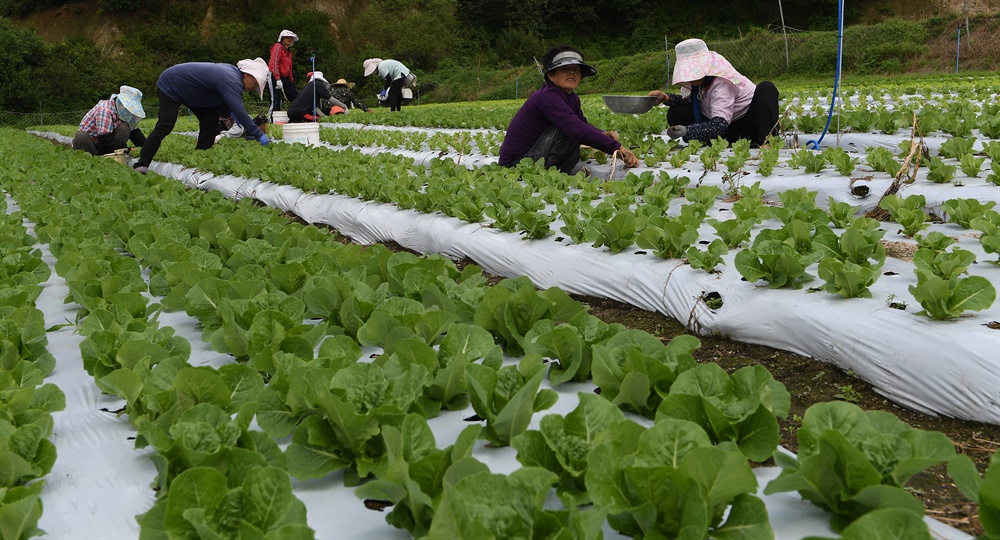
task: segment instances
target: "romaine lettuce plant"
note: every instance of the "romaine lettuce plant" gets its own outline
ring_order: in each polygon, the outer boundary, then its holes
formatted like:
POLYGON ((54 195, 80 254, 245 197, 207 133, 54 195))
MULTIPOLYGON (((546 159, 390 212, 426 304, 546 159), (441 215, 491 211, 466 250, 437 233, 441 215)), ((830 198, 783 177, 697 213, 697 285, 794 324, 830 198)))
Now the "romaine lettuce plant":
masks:
POLYGON ((293 496, 291 480, 286 472, 280 468, 268 466, 253 466, 245 468, 234 468, 224 473, 209 467, 192 468, 179 475, 166 495, 161 497, 149 511, 138 518, 144 534, 159 530, 165 538, 298 538, 309 540, 315 535, 306 523, 306 506, 293 496))
POLYGON ((783 472, 763 490, 767 494, 796 491, 804 498, 831 513, 831 524, 835 531, 840 531, 866 513, 879 509, 898 508, 921 516, 924 511, 923 504, 903 488, 915 474, 934 465, 951 459, 955 454, 951 441, 944 434, 912 428, 891 414, 883 411, 865 411, 852 404, 844 402, 826 402, 813 405, 807 409, 797 435, 799 445, 797 458, 778 452, 773 456, 783 472))
POLYGON ((508 446, 514 437, 525 431, 534 413, 551 407, 558 399, 558 394, 550 389, 538 390, 546 370, 540 355, 530 354, 524 357, 518 365, 502 367, 498 370, 478 364, 469 364, 466 368, 468 380, 470 400, 475 411, 486 423, 482 433, 483 438, 496 446, 508 446))
POLYGON ((597 509, 607 513, 607 522, 613 529, 628 536, 648 538, 720 538, 773 539, 764 503, 755 496, 757 483, 746 459, 731 443, 713 446, 707 434, 696 423, 668 418, 659 421, 647 430, 630 421, 613 424, 603 430, 588 458, 586 485, 597 509))
POLYGON ((648 417, 652 417, 679 374, 695 366, 691 352, 701 346, 698 339, 689 335, 676 336, 666 345, 650 334, 637 330, 626 330, 593 347, 593 381, 600 388, 602 396, 623 409, 648 417))
POLYGON ((996 289, 987 278, 980 276, 960 277, 966 272, 969 265, 975 262, 975 255, 967 250, 955 249, 950 252, 937 252, 924 248, 919 248, 914 256, 915 272, 917 276, 917 283, 908 287, 909 291, 924 309, 921 313, 938 320, 957 317, 966 311, 980 311, 991 307, 996 297, 996 289))
MULTIPOLYGON (((1000 255, 1000 213, 992 210, 988 210, 981 217, 970 220, 970 227, 981 232, 980 242, 985 252, 988 253, 1000 255)), ((1000 263, 1000 261, 991 261, 995 263, 1000 263)))
POLYGON ((656 256, 662 258, 679 258, 683 256, 688 248, 692 246, 699 236, 696 224, 691 223, 695 221, 701 221, 697 218, 689 216, 658 216, 650 219, 636 240, 636 244, 641 248, 652 249, 656 256))
POLYGON ((783 384, 775 380, 763 366, 749 366, 739 369, 730 376, 717 364, 701 364, 680 374, 657 410, 656 419, 673 418, 690 421, 700 425, 715 445, 728 440, 735 444, 746 457, 753 461, 762 462, 771 457, 779 442, 779 427, 776 417, 786 417, 790 407, 790 396, 783 384))
POLYGON ((594 247, 607 246, 611 252, 618 253, 633 246, 637 237, 637 222, 635 214, 629 210, 620 210, 609 221, 595 218, 590 221, 589 226, 593 232, 589 233, 588 237, 592 238, 594 247))
POLYGON ((571 493, 581 503, 589 501, 585 480, 588 464, 587 457, 602 430, 611 424, 625 420, 624 414, 611 402, 597 395, 578 393, 580 402, 576 408, 565 416, 550 414, 542 418, 539 430, 528 430, 515 437, 511 442, 518 452, 517 459, 525 467, 542 467, 559 476, 556 486, 559 493, 571 493))
POLYGON ((693 268, 700 269, 710 273, 714 272, 716 267, 723 262, 723 256, 729 253, 725 243, 720 239, 714 239, 707 247, 705 251, 701 251, 693 246, 688 248, 685 254, 687 261, 693 268))
POLYGON ((942 157, 956 159, 961 159, 964 155, 972 153, 976 138, 974 137, 964 138, 966 137, 953 136, 941 144, 940 153, 942 157))
POLYGON ((972 228, 970 223, 974 220, 982 216, 996 205, 996 201, 990 201, 985 204, 976 199, 960 199, 956 198, 945 201, 942 205, 942 209, 948 216, 948 221, 955 223, 966 229, 972 228))
POLYGON ((896 195, 887 195, 880 201, 879 205, 890 213, 893 219, 902 226, 905 235, 911 237, 927 227, 927 215, 924 210, 926 203, 924 195, 915 194, 903 199, 896 195))
POLYGON ((927 179, 935 183, 946 183, 950 181, 954 178, 957 167, 954 165, 947 164, 937 157, 933 157, 928 167, 927 179))
POLYGON ((388 465, 378 478, 361 485, 355 492, 358 498, 392 503, 394 509, 386 515, 386 521, 394 527, 405 530, 416 538, 423 538, 429 530, 444 489, 446 471, 455 463, 470 457, 480 429, 477 425, 468 426, 459 435, 454 444, 443 449, 438 449, 433 434, 424 417, 418 414, 409 414, 400 426, 385 425, 382 429, 382 437, 385 443, 388 465))

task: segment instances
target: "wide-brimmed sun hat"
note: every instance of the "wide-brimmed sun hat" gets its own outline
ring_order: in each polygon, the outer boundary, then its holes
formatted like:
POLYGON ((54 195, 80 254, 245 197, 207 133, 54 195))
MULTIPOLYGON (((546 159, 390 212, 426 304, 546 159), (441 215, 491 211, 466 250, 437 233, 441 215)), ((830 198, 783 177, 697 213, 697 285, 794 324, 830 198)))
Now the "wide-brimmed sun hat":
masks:
POLYGON ((364 70, 364 75, 365 77, 369 76, 376 71, 378 66, 383 60, 379 58, 369 58, 363 62, 364 70))
POLYGON ((596 75, 597 71, 594 67, 584 62, 581 54, 574 51, 566 51, 558 53, 544 69, 545 73, 548 73, 563 66, 574 65, 580 66, 581 74, 583 77, 596 75))
POLYGON ((241 72, 249 74, 255 78, 258 84, 259 95, 259 99, 263 99, 263 93, 269 74, 269 69, 267 63, 259 57, 252 60, 248 59, 241 60, 237 63, 237 67, 241 72))
POLYGON ((676 85, 682 83, 696 81, 706 76, 719 77, 728 79, 741 88, 747 83, 746 79, 722 56, 714 51, 710 51, 703 40, 694 38, 682 41, 675 46, 676 61, 672 77, 672 84, 676 85))
POLYGON ((316 72, 311 72, 307 73, 307 78, 310 80, 317 79, 322 80, 328 83, 324 77, 324 76, 323 72, 319 71, 314 71, 316 72))
POLYGON ((293 38, 293 43, 298 41, 299 37, 293 32, 289 30, 285 29, 280 32, 279 36, 277 41, 280 42, 283 38, 288 37, 293 38))
POLYGON ((138 88, 134 88, 130 86, 123 86, 118 89, 118 93, 112 96, 118 106, 118 111, 121 112, 123 108, 129 114, 141 120, 146 117, 146 112, 142 108, 142 93, 138 88))
POLYGON ((337 86, 344 86, 350 89, 354 87, 356 83, 349 82, 342 78, 340 78, 332 85, 337 86))

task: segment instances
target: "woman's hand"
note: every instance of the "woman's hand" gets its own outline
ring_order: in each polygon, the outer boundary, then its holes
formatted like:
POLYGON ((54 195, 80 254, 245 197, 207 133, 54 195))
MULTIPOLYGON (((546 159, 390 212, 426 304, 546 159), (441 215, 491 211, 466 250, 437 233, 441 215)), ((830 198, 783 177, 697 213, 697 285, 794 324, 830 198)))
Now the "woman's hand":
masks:
POLYGON ((636 155, 629 149, 623 146, 618 150, 623 162, 628 168, 632 168, 638 166, 639 161, 636 155))
POLYGON ((662 91, 654 90, 649 93, 648 96, 654 96, 657 98, 656 101, 657 104, 661 104, 669 100, 669 95, 662 91))
POLYGON ((609 130, 605 132, 605 136, 606 135, 616 141, 620 141, 620 140, 616 131, 611 130, 609 130))

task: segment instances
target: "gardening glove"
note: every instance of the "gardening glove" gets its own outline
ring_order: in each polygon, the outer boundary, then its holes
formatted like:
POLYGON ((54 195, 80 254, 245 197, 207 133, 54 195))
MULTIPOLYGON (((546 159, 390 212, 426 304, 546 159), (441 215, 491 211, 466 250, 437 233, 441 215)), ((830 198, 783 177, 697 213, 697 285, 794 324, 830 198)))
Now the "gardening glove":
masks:
POLYGON ((259 140, 262 146, 267 146, 271 141, 266 134, 264 136, 263 134, 259 140))
POLYGON ((671 139, 685 138, 687 134, 687 127, 682 125, 676 125, 668 127, 667 134, 671 139))
POLYGON ((283 89, 283 85, 282 80, 278 79, 275 83, 275 87, 277 90, 281 90, 283 89))
POLYGON ((387 99, 387 91, 388 90, 384 89, 380 92, 379 96, 379 100, 383 100, 387 99))

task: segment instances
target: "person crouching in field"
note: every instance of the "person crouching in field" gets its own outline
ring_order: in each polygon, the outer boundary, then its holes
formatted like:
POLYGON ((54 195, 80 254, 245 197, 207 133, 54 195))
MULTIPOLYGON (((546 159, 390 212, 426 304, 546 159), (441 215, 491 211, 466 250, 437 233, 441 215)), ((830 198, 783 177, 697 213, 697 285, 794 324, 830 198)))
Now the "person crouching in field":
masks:
POLYGON ((138 122, 146 116, 141 103, 142 92, 130 86, 121 86, 118 94, 112 94, 108 100, 101 100, 84 116, 72 142, 72 148, 85 151, 93 155, 103 155, 125 147, 129 140, 136 146, 141 148, 147 139, 138 128, 138 122))
POLYGON ((701 39, 687 39, 675 45, 676 59, 671 83, 682 86, 680 95, 655 90, 647 95, 658 97, 656 102, 668 105, 667 119, 669 126, 667 133, 670 138, 695 139, 706 143, 720 136, 732 143, 740 139, 749 139, 754 146, 764 145, 769 135, 777 134, 779 94, 773 83, 765 81, 756 85, 736 70, 722 55, 710 50, 701 39))
POLYGON ((157 122, 142 148, 138 161, 133 165, 137 171, 145 173, 165 137, 172 132, 176 122, 180 106, 185 104, 199 120, 199 132, 195 149, 211 149, 220 130, 219 117, 231 114, 251 138, 266 146, 270 141, 266 134, 255 124, 244 108, 242 101, 242 93, 258 90, 259 99, 263 99, 263 89, 269 77, 267 63, 261 58, 240 60, 237 64, 194 62, 180 64, 167 68, 156 82, 160 102, 157 122))
POLYGON ((341 78, 331 85, 331 94, 332 98, 337 100, 352 108, 357 108, 369 113, 369 110, 365 104, 355 96, 352 90, 354 83, 348 83, 345 79, 341 78))
POLYGON ((325 80, 322 72, 317 71, 309 74, 310 80, 296 98, 287 109, 289 123, 297 123, 317 121, 319 116, 326 115, 343 114, 347 106, 332 97, 330 83, 325 80), (322 100, 326 100, 327 104, 323 105, 322 100))
POLYGON ((535 160, 544 159, 545 168, 556 167, 564 173, 573 174, 578 168, 580 161, 580 145, 585 144, 609 154, 619 151, 624 164, 629 167, 638 166, 638 160, 632 151, 622 145, 614 131, 602 131, 588 123, 582 111, 579 97, 575 92, 583 77, 596 75, 596 69, 584 62, 581 53, 570 46, 564 45, 550 48, 543 58, 545 80, 543 86, 529 97, 512 119, 500 149, 499 165, 511 168, 524 158, 535 160))

